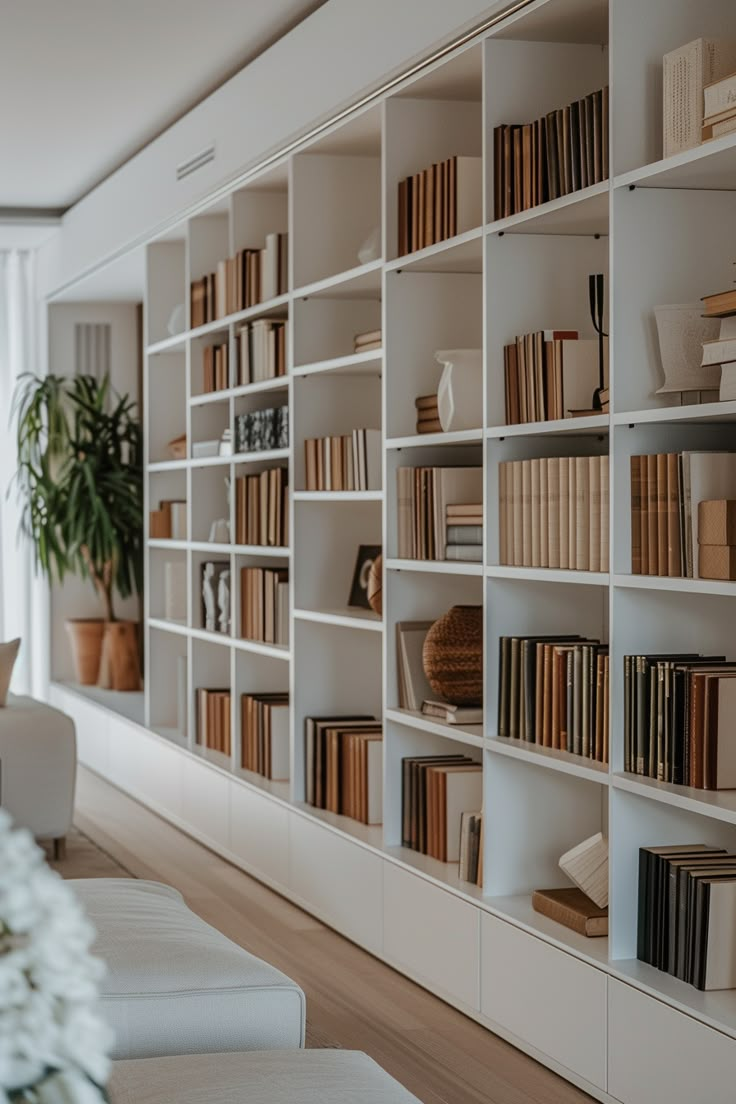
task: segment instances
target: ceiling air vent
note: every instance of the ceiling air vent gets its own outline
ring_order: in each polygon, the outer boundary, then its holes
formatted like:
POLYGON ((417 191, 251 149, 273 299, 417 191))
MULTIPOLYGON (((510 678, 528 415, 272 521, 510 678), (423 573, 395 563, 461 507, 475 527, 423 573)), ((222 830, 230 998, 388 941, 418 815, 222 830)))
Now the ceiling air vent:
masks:
POLYGON ((176 169, 176 176, 177 182, 181 180, 195 172, 214 160, 215 154, 215 146, 213 144, 193 157, 179 164, 176 169))

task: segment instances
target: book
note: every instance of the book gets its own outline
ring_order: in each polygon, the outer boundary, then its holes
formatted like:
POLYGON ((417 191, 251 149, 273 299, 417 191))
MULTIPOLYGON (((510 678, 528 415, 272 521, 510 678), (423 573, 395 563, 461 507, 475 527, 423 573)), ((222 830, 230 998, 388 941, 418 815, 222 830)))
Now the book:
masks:
POLYGON ((323 718, 307 717, 305 721, 306 799, 310 805, 369 824, 380 824, 382 820, 382 793, 383 779, 382 730, 380 722, 369 716, 336 716, 323 718))
POLYGON ((736 313, 736 289, 729 289, 729 290, 702 297, 702 301, 704 305, 704 317, 716 317, 723 318, 736 313))
POLYGON ((289 692, 241 694, 241 769, 252 771, 272 780, 287 781, 290 776, 289 711, 289 692))
POLYGON ((248 639, 279 646, 288 646, 288 593, 289 579, 288 570, 283 568, 242 567, 240 574, 240 635, 242 639, 248 639))
POLYGON ((600 908, 576 887, 533 891, 532 897, 532 907, 536 911, 580 934, 589 937, 600 937, 608 935, 608 907, 600 908))
POLYGON ((478 466, 466 467, 397 468, 398 556, 402 558, 429 560, 443 560, 447 558, 447 528, 468 524, 476 527, 482 524, 482 468, 478 466))
POLYGON ((479 226, 482 221, 482 157, 454 156, 441 163, 435 164, 398 182, 397 191, 398 215, 398 252, 399 256, 421 249, 479 226))
POLYGON ((397 651, 398 700, 400 708, 415 711, 419 711, 425 698, 431 698, 432 691, 424 671, 422 652, 425 638, 433 622, 429 621, 420 621, 414 622, 402 621, 396 623, 397 651))
POLYGON ((288 546, 288 470, 285 466, 265 470, 257 474, 236 476, 235 483, 235 545, 257 545, 283 547, 288 546))
POLYGON ((736 68, 736 42, 698 38, 664 55, 662 93, 663 115, 663 156, 667 157, 697 146, 701 139, 705 87, 725 76, 736 68))
POLYGON ((448 724, 469 725, 481 725, 483 720, 483 707, 465 707, 453 705, 444 701, 432 700, 424 700, 421 709, 423 714, 448 724))
POLYGON ((460 880, 482 887, 482 813, 478 812, 464 811, 461 815, 458 876, 460 880))
POLYGON ((201 746, 229 757, 231 753, 230 691, 226 689, 200 688, 195 690, 196 735, 197 743, 201 746))
POLYGON ((704 122, 707 123, 712 117, 723 113, 736 111, 736 71, 731 73, 705 85, 703 91, 703 104, 704 122))
POLYGON ((446 756, 425 756, 407 757, 402 760, 402 844, 444 862, 460 862, 462 814, 480 808, 482 791, 482 765, 467 756, 454 754, 446 756))

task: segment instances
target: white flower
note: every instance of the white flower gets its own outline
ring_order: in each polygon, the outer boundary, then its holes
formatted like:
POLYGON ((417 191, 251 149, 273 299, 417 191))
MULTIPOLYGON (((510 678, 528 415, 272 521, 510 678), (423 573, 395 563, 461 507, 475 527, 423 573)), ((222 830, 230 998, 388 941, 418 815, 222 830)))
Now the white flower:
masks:
POLYGON ((9 816, 0 809, 0 1104, 7 1104, 7 1091, 30 1085, 39 1104, 98 1104, 103 1098, 93 1081, 103 1085, 108 1077, 111 1033, 97 1011, 98 985, 105 966, 88 952, 96 936, 69 887, 46 865, 44 856, 26 830, 12 830, 9 816))

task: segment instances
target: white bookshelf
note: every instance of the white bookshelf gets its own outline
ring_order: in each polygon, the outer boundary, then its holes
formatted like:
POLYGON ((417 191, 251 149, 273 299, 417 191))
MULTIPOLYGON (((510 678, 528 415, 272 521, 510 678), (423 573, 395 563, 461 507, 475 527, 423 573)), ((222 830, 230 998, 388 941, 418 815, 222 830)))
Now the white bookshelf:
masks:
MULTIPOLYGON (((153 777, 129 783, 114 776, 122 753, 100 748, 84 735, 83 758, 228 857, 599 1098, 613 1101, 625 1057, 613 983, 635 992, 643 1030, 676 1013, 686 1041, 715 1037, 714 1081, 703 1097, 721 1101, 723 1069, 736 1064, 736 992, 705 995, 636 961, 637 849, 646 844, 700 841, 736 846, 736 797, 668 785, 623 773, 623 654, 689 648, 732 653, 736 584, 630 575, 629 458, 634 452, 734 446, 735 403, 676 406, 655 395, 659 372, 652 307, 692 300, 731 281, 736 219, 736 135, 662 161, 658 74, 663 53, 698 36, 736 35, 732 0, 587 0, 534 0, 480 38, 430 66, 385 97, 147 248, 146 337, 146 509, 167 497, 187 498, 190 528, 184 541, 147 540, 145 733, 153 733, 147 755, 177 765, 165 790, 153 777), (499 636, 551 631, 588 633, 611 643, 611 766, 496 735, 499 636), (609 454, 611 477, 611 573, 509 567, 499 564, 497 468, 502 461, 554 455, 609 454), (509 218, 493 220, 493 126, 540 115, 611 82, 611 179, 509 218), (587 275, 605 272, 611 347, 611 414, 519 426, 505 426, 502 348, 516 333, 563 324, 589 336, 587 275), (398 707, 395 623, 439 616, 456 602, 484 605, 484 724, 450 727, 398 707), (401 759, 461 750, 484 765, 484 888, 459 881, 457 868, 401 847, 401 759), (397 558, 396 467, 444 463, 478 463, 484 468, 484 562, 427 562, 397 558), (304 718, 340 713, 371 712, 384 723, 383 825, 369 828, 305 804, 304 718), (483 157, 485 204, 478 227, 407 256, 397 256, 397 182, 454 153, 483 157), (165 331, 172 307, 188 300, 189 283, 236 249, 257 244, 273 230, 289 232, 289 291, 271 301, 171 337, 165 331), (566 883, 556 864, 561 852, 600 829, 609 834, 611 910, 609 939, 585 940, 531 910, 532 890, 566 883), (289 469, 289 548, 209 544, 210 522, 227 514, 224 479, 277 464, 289 469), (238 327, 260 317, 288 317, 288 376, 202 393, 202 349, 214 339, 229 341, 232 373, 238 327), (304 439, 379 425, 384 434, 383 490, 359 492, 305 491, 304 439), (455 433, 416 435, 414 399, 435 389, 440 371, 433 352, 455 346, 484 349, 484 394, 477 427, 455 433), (289 690, 291 695, 291 778, 274 784, 240 768, 240 695, 249 691, 289 690), (172 461, 165 442, 185 430, 190 444, 232 428, 234 415, 289 401, 290 447, 268 453, 172 461), (290 567, 290 644, 285 648, 239 638, 239 571, 245 565, 290 567), (207 685, 231 688, 232 756, 206 751, 195 743, 194 691, 207 685), (210 557, 230 563, 233 634, 224 636, 202 629, 198 593, 200 564, 210 557), (347 605, 356 553, 360 544, 383 545, 383 620, 347 605), (167 558, 187 564, 188 614, 182 623, 162 619, 161 579, 167 558), (177 730, 176 673, 180 656, 187 662, 187 719, 177 730), (560 1039, 540 1009, 553 1007, 564 989, 567 1036, 560 1039), (382 349, 355 354, 353 334, 381 327, 382 349), (361 263, 357 250, 377 228, 381 255, 361 263)), ((657 1098, 648 1072, 622 1100, 629 1104, 657 1098)))

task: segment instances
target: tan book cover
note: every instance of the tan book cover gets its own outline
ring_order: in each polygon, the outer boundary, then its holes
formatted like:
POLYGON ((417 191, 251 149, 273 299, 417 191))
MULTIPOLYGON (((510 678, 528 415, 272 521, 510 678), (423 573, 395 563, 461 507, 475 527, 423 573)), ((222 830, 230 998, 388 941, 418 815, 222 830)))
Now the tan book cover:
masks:
POLYGON ((434 225, 434 219, 435 197, 434 193, 435 179, 433 166, 424 171, 423 175, 425 192, 424 217, 424 242, 426 246, 433 244, 436 240, 434 225))
POLYGON ((560 530, 560 457, 551 457, 546 460, 547 478, 547 566, 551 568, 561 568, 560 530))
POLYGON ((584 936, 593 937, 608 936, 608 908, 601 909, 576 887, 533 891, 532 904, 534 910, 584 936))
POLYGON ((542 512, 541 497, 541 461, 538 457, 530 460, 531 470, 531 566, 536 567, 542 566, 541 559, 541 516, 542 512))
POLYGON ((513 566, 523 566, 523 487, 522 460, 511 461, 512 477, 512 497, 511 508, 513 520, 513 566))
POLYGON ((588 470, 590 513, 588 558, 588 569, 596 572, 601 570, 601 483, 600 472, 601 468, 599 456, 589 456, 588 461, 588 470))
POLYGON ((558 460, 559 484, 559 543, 560 549, 559 566, 562 570, 571 568, 569 535, 570 523, 569 519, 570 511, 570 458, 561 456, 558 460))
POLYGON ((591 523, 590 502, 589 457, 575 457, 575 564, 576 570, 590 570, 590 544, 589 535, 591 523))
POLYGON ((660 575, 659 556, 658 494, 657 479, 657 454, 648 454, 646 458, 646 491, 648 539, 648 572, 650 576, 660 575))
POLYGON ((667 556, 668 576, 673 577, 680 577, 682 573, 682 565, 680 531, 680 495, 678 454, 669 452, 666 456, 666 499, 667 505, 666 522, 667 556))
POLYGON ((499 513, 499 561, 503 566, 513 561, 509 556, 508 541, 508 509, 507 486, 507 476, 508 462, 500 462, 498 469, 499 513))
POLYGON ((547 569, 550 565, 549 558, 549 459, 544 457, 539 459, 540 509, 539 525, 540 537, 540 566, 547 569))
POLYGON ((532 527, 532 459, 521 460, 521 493, 522 537, 522 566, 527 567, 533 566, 532 552, 533 548, 532 527))
POLYGON ((736 545, 736 500, 718 499, 716 500, 705 500, 698 503, 698 544, 703 545, 736 545))
POLYGON ((669 561, 668 542, 670 521, 668 516, 669 512, 668 491, 668 458, 666 453, 658 453, 656 457, 656 491, 657 513, 657 551, 658 575, 669 575, 669 561))
POLYGON ((610 461, 608 455, 601 455, 599 467, 600 485, 601 519, 600 534, 600 570, 607 573, 610 568, 610 461))

